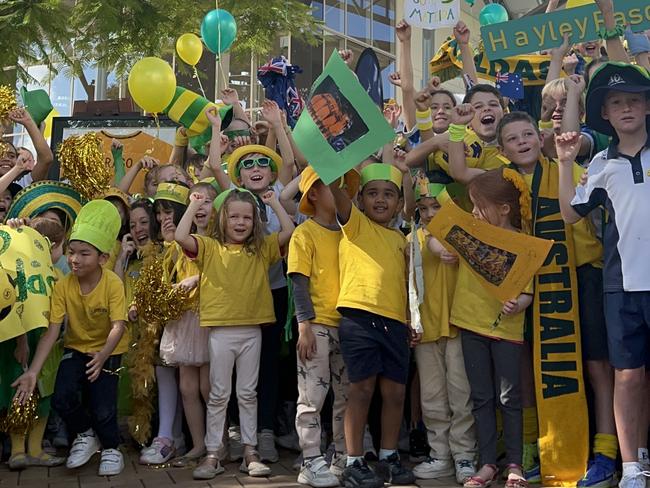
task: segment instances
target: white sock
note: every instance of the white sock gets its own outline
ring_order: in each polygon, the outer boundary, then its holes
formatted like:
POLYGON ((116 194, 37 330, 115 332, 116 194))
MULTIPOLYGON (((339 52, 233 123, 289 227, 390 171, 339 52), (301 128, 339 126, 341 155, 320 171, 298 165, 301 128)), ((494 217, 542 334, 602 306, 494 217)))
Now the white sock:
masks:
POLYGON ((647 448, 638 448, 638 459, 640 463, 645 464, 650 464, 649 454, 647 448))
POLYGON ((159 424, 157 437, 167 438, 172 441, 174 440, 173 426, 176 414, 178 399, 178 384, 176 378, 176 368, 161 366, 155 366, 155 371, 158 388, 159 424))
POLYGON ((623 462, 622 465, 622 472, 623 476, 635 476, 641 471, 642 471, 640 464, 637 462, 623 462))
POLYGON ((349 455, 347 456, 346 467, 352 466, 356 460, 358 460, 362 463, 364 459, 363 456, 351 456, 349 455))
POLYGON ((385 449, 381 448, 379 454, 379 458, 380 460, 384 460, 390 457, 392 454, 397 453, 397 450, 393 449, 394 450, 385 449))

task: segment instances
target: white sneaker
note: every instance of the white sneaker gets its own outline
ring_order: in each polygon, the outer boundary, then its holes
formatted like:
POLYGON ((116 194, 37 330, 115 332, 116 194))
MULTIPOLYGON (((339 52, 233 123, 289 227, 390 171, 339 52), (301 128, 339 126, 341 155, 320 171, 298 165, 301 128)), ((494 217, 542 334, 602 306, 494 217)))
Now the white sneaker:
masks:
POLYGON ((276 463, 279 459, 279 455, 275 446, 274 434, 272 430, 262 430, 258 435, 258 451, 261 461, 267 461, 265 462, 276 463))
POLYGON ((124 462, 122 453, 117 449, 104 449, 101 453, 101 458, 98 473, 99 476, 115 476, 121 473, 124 468, 124 462))
POLYGON ((455 462, 456 479, 459 484, 463 485, 468 479, 476 474, 476 467, 473 460, 465 459, 457 459, 455 462))
POLYGON ((435 479, 445 477, 453 476, 455 472, 454 466, 451 460, 443 460, 432 458, 428 458, 427 460, 417 465, 413 469, 413 474, 419 479, 435 479))
POLYGON ((619 483, 619 488, 646 488, 646 478, 650 478, 650 472, 642 470, 640 464, 638 464, 638 471, 631 473, 624 473, 619 483))
POLYGON ((158 437, 153 440, 152 445, 142 450, 139 460, 140 464, 151 465, 157 465, 165 463, 171 459, 175 454, 173 442, 168 439, 158 437))
POLYGON ((338 453, 334 452, 330 465, 330 472, 338 478, 342 476, 344 471, 347 466, 347 455, 343 453, 338 453))
POLYGON ((101 447, 99 440, 93 430, 89 428, 86 432, 78 434, 72 445, 69 455, 66 461, 66 467, 70 469, 77 468, 86 464, 101 447))
POLYGON ((243 458, 244 447, 241 442, 241 435, 239 426, 233 425, 228 428, 228 435, 229 457, 230 461, 237 461, 243 458))
POLYGON ((330 472, 326 462, 322 456, 306 461, 303 465, 297 480, 298 483, 308 485, 317 488, 326 488, 339 486, 338 478, 330 472))
POLYGON ((374 447, 373 440, 367 424, 364 431, 363 444, 364 456, 366 460, 378 460, 377 454, 374 447))

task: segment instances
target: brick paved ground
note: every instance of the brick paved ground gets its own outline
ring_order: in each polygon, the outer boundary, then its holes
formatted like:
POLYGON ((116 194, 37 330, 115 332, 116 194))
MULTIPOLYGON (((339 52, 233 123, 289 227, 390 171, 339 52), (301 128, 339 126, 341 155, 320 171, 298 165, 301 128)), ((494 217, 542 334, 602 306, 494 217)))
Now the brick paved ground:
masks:
MULTIPOLYGON (((99 456, 97 455, 85 466, 77 470, 68 470, 63 466, 55 468, 30 468, 21 472, 10 472, 6 464, 0 465, 0 488, 15 487, 49 488, 131 488, 205 487, 224 488, 284 488, 304 486, 296 483, 297 475, 291 467, 296 454, 288 451, 281 451, 281 461, 272 465, 273 475, 267 478, 252 478, 240 473, 238 463, 230 463, 225 466, 227 472, 208 482, 196 481, 192 480, 192 468, 168 468, 156 469, 139 465, 137 461, 137 453, 130 449, 125 459, 126 466, 122 474, 112 477, 97 477, 99 456)), ((450 478, 445 480, 420 482, 419 487, 459 488, 454 479, 450 478)))

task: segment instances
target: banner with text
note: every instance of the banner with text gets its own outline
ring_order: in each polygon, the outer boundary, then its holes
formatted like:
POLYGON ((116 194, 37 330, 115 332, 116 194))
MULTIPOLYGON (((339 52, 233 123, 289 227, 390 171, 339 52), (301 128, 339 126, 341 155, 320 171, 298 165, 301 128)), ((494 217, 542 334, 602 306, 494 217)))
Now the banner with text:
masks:
MULTIPOLYGON (((560 10, 545 14, 529 16, 501 23, 482 26, 481 31, 485 53, 490 60, 555 48, 562 44, 563 34, 568 34, 572 44, 596 40, 600 29, 605 28, 602 14, 594 3, 567 10, 560 10)), ((624 26, 629 24, 635 32, 650 28, 650 5, 647 0, 614 0, 615 17, 618 24, 624 26)))
POLYGON ((460 0, 405 0, 404 5, 404 18, 410 25, 424 29, 432 30, 441 27, 447 27, 454 26, 460 19, 460 0))

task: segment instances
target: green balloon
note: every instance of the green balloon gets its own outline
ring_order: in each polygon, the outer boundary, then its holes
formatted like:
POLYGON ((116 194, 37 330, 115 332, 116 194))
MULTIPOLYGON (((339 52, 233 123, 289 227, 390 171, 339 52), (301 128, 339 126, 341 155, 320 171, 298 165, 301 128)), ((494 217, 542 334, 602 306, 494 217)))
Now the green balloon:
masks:
POLYGON ((479 15, 479 21, 481 26, 484 26, 508 21, 508 13, 506 9, 502 4, 492 3, 485 6, 481 11, 479 15))
POLYGON ((214 9, 206 14, 201 24, 201 36, 208 49, 215 54, 220 54, 228 50, 234 42, 237 32, 237 27, 235 19, 230 12, 220 9, 214 9))

